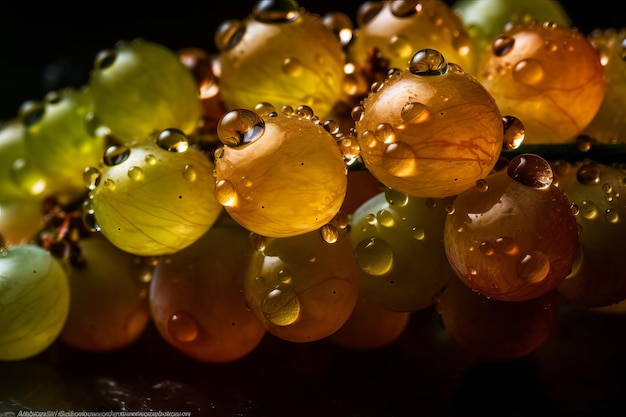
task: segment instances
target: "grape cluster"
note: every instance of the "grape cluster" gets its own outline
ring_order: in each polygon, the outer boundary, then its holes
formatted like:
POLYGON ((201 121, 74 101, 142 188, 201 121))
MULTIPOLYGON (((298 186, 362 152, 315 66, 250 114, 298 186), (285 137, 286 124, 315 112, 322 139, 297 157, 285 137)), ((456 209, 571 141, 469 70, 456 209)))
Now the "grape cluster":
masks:
POLYGON ((0 128, 0 361, 24 360, 45 350, 57 340, 79 350, 102 352, 123 349, 138 340, 151 322, 168 345, 200 362, 233 362, 251 353, 266 336, 301 343, 326 339, 348 350, 368 350, 390 345, 404 332, 414 312, 436 308, 444 330, 458 345, 481 360, 509 360, 532 354, 550 337, 557 325, 559 302, 587 309, 611 308, 626 299, 626 278, 619 262, 626 217, 624 165, 590 159, 585 153, 599 144, 621 145, 625 139, 624 108, 626 31, 618 29, 582 34, 554 1, 503 2, 464 0, 452 7, 439 0, 364 2, 355 23, 338 11, 322 16, 291 2, 259 2, 243 20, 227 20, 215 30, 216 55, 195 47, 176 51, 144 39, 122 41, 96 55, 86 86, 49 92, 42 100, 25 102, 0 128), (576 148, 575 161, 530 151, 526 145, 555 146, 576 148))

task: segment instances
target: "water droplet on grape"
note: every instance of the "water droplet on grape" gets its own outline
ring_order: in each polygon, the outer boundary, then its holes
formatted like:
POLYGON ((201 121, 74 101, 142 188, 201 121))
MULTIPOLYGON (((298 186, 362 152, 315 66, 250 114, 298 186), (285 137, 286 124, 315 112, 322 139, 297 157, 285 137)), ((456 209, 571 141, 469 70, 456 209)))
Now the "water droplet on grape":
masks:
POLYGON ((408 69, 413 74, 419 76, 433 76, 446 74, 448 70, 448 64, 443 55, 439 51, 432 49, 424 49, 414 54, 410 60, 408 69))
POLYGON ((300 17, 300 8, 298 4, 295 0, 264 0, 262 1, 258 1, 253 9, 252 16, 258 21, 266 23, 282 23, 294 21, 300 17))
POLYGON ((600 167, 592 163, 585 163, 578 169, 576 173, 576 177, 579 182, 584 185, 589 185, 598 184, 600 181, 600 176, 601 172, 600 167))
POLYGON ((186 164, 183 170, 182 174, 185 179, 192 182, 196 180, 198 175, 196 169, 191 166, 192 165, 186 164))
POLYGON ((224 114, 218 123, 217 130, 217 134, 220 140, 223 144, 232 147, 236 147, 250 143, 261 137, 265 130, 265 123, 261 117, 256 113, 250 110, 244 109, 235 109, 224 114))
POLYGON ((545 79, 545 72, 541 63, 535 59, 529 58, 520 61, 515 65, 512 73, 514 78, 515 79, 522 84, 530 86, 536 86, 545 79))
POLYGON ((232 20, 228 20, 219 25, 215 33, 214 40, 216 47, 223 52, 227 52, 236 47, 243 38, 246 32, 247 28, 246 24, 240 21, 232 20))
POLYGON ((167 323, 167 330, 173 339, 179 342, 190 342, 197 339, 199 332, 199 327, 195 318, 190 314, 184 311, 178 311, 171 315, 167 323))
POLYGON ((504 131, 503 142, 504 148, 508 150, 514 150, 519 148, 523 142, 525 135, 525 129, 523 123, 517 118, 513 116, 505 116, 502 118, 504 131))
POLYGON ((410 176, 414 174, 416 167, 416 162, 415 155, 411 146, 403 142, 391 143, 386 147, 382 156, 382 167, 391 174, 398 177, 410 176))
POLYGON ((142 168, 135 166, 133 166, 128 169, 127 174, 130 179, 134 181, 142 181, 145 177, 145 173, 142 168))
POLYGON ((518 182, 529 187, 539 189, 545 189, 550 187, 554 179, 552 168, 548 162, 540 156, 533 154, 523 154, 515 157, 510 161, 507 171, 508 175, 513 179, 518 182))
POLYGON ((533 251, 521 257, 520 261, 517 265, 517 272, 519 277, 524 281, 534 283, 542 281, 547 277, 550 270, 550 260, 543 252, 533 251))
POLYGON ((231 181, 223 179, 216 182, 215 194, 216 198, 221 205, 225 207, 231 207, 236 205, 237 201, 237 195, 234 186, 231 181))
POLYGON ((387 210, 379 210, 376 215, 377 220, 380 225, 384 227, 393 227, 395 223, 395 221, 393 215, 387 210))
POLYGON ((498 37, 493 41, 491 46, 494 55, 500 57, 501 57, 507 54, 513 49, 515 42, 515 38, 507 35, 503 35, 498 37))
POLYGON ((507 236, 503 236, 495 239, 494 244, 495 249, 500 253, 511 255, 517 254, 519 250, 517 244, 513 238, 507 236))
POLYGON ((94 68, 97 70, 104 70, 111 67, 115 61, 118 54, 116 49, 106 49, 99 52, 96 56, 94 60, 94 68))
POLYGON ((339 230, 334 225, 330 224, 326 224, 320 228, 320 235, 323 240, 328 243, 336 243, 339 238, 339 230))
POLYGON ((407 194, 399 192, 395 190, 391 189, 387 189, 384 191, 385 199, 389 205, 399 207, 403 207, 407 205, 409 201, 409 197, 407 194))
POLYGON ((291 77, 297 77, 301 75, 304 69, 303 64, 296 58, 286 58, 283 62, 281 67, 283 72, 287 75, 291 77))
POLYGON ((404 122, 411 124, 417 124, 422 123, 426 121, 430 118, 430 114, 427 108, 423 103, 417 102, 409 102, 404 105, 401 111, 401 116, 404 122))
POLYGON ((391 246, 383 239, 377 237, 373 237, 368 239, 363 240, 356 245, 355 252, 359 266, 364 272, 370 275, 380 276, 389 272, 393 265, 393 254, 391 246))
POLYGON ((83 172, 83 179, 85 184, 89 190, 95 189, 99 183, 101 178, 101 172, 97 168, 93 167, 87 167, 83 172))
POLYGON ((161 148, 167 151, 172 152, 185 152, 189 146, 189 142, 187 136, 182 131, 173 128, 169 128, 161 131, 157 136, 156 141, 157 145, 161 148))
POLYGON ((298 318, 300 314, 300 302, 297 294, 290 285, 278 284, 266 294, 261 303, 261 311, 264 317, 271 323, 278 326, 287 326, 293 324, 298 318))
POLYGON ((128 147, 121 145, 123 146, 111 146, 106 149, 103 157, 103 161, 105 165, 110 166, 114 166, 122 163, 127 160, 130 155, 130 150, 128 147))
POLYGON ((589 200, 583 200, 578 206, 579 214, 586 219, 591 220, 596 218, 598 214, 598 209, 595 203, 589 200))
POLYGON ((253 249, 259 252, 263 252, 266 248, 266 244, 265 237, 261 235, 254 233, 250 233, 249 237, 251 246, 253 249))

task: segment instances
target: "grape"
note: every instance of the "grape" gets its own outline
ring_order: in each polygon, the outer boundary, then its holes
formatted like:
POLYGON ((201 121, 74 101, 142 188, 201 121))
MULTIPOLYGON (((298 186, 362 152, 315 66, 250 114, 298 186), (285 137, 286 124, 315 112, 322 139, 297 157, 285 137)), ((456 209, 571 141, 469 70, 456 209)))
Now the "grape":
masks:
POLYGON ((460 279, 451 279, 439 298, 438 306, 444 328, 459 345, 471 352, 480 360, 502 361, 516 359, 529 355, 543 345, 553 333, 556 327, 557 309, 555 293, 549 292, 535 299, 515 302, 509 302, 489 299, 467 287, 460 279))
POLYGON ((472 186, 475 181, 488 175, 497 162, 503 143, 503 120, 495 101, 483 86, 456 65, 449 63, 439 51, 428 49, 415 53, 407 69, 392 71, 384 81, 374 87, 361 106, 355 107, 352 114, 356 123, 355 127, 363 161, 367 169, 387 187, 412 196, 441 198, 455 195, 472 186))
POLYGON ((79 258, 67 266, 71 295, 70 309, 65 325, 60 335, 60 340, 66 344, 80 350, 96 352, 119 350, 128 346, 134 342, 142 335, 150 320, 148 300, 148 285, 140 274, 140 263, 137 257, 118 249, 99 233, 95 233, 81 239, 76 243, 80 251, 79 258))
POLYGON ((176 53, 160 44, 140 39, 136 39, 130 42, 118 42, 113 49, 103 50, 97 55, 89 78, 88 87, 93 98, 96 122, 100 127, 104 127, 122 144, 142 139, 155 131, 171 128, 177 128, 189 136, 196 131, 200 118, 200 103, 198 95, 198 86, 190 71, 183 64, 176 53))
POLYGON ((596 114, 588 126, 583 130, 583 134, 591 137, 600 143, 626 143, 626 85, 626 62, 624 58, 626 49, 626 27, 620 29, 612 28, 595 30, 588 35, 589 40, 598 52, 607 77, 606 81, 607 87, 604 98, 596 114))
POLYGON ((443 241, 443 228, 447 215, 446 207, 452 204, 453 198, 439 199, 413 197, 391 190, 387 190, 376 195, 359 207, 351 217, 349 235, 359 266, 359 287, 361 296, 370 302, 385 309, 402 312, 411 312, 426 308, 435 302, 435 297, 445 284, 454 274, 447 259, 443 241))
POLYGON ((19 115, 25 126, 24 140, 27 151, 26 159, 31 162, 40 170, 47 180, 47 194, 53 194, 57 199, 67 202, 73 201, 85 195, 85 188, 81 175, 85 167, 97 164, 104 150, 104 138, 95 136, 88 128, 89 118, 92 111, 92 103, 90 94, 86 89, 76 90, 71 87, 62 90, 48 93, 42 102, 28 101, 21 106, 19 115))
POLYGON ((362 3, 357 12, 357 28, 352 42, 349 46, 349 60, 359 65, 365 65, 373 47, 379 50, 383 56, 389 60, 389 66, 393 68, 404 69, 416 51, 429 48, 439 50, 448 61, 457 64, 467 71, 472 73, 474 64, 472 40, 469 33, 461 20, 444 1, 436 0, 413 0, 400 2, 386 1, 370 1, 362 3))
POLYGON ((474 46, 475 68, 479 65, 490 44, 509 26, 513 24, 520 24, 552 22, 565 27, 571 26, 571 20, 564 8, 558 1, 552 0, 457 0, 451 6, 455 13, 459 15, 471 36, 474 46))
POLYGON ((378 349, 390 345, 396 341, 405 330, 411 317, 409 312, 400 312, 385 309, 376 304, 370 302, 360 296, 352 313, 344 325, 334 333, 329 336, 330 341, 345 349, 354 350, 369 350, 378 349))
POLYGON ((251 309, 268 331, 280 339, 296 342, 310 342, 322 339, 334 333, 348 320, 356 304, 358 293, 357 266, 352 246, 343 229, 327 224, 318 230, 290 237, 276 238, 253 235, 254 251, 248 267, 244 284, 246 298, 251 309))
POLYGON ((251 232, 270 237, 288 237, 313 231, 330 222, 339 211, 345 197, 347 185, 347 168, 335 137, 320 124, 309 107, 303 106, 296 108, 284 107, 278 112, 270 104, 264 103, 259 106, 256 113, 247 109, 232 110, 223 116, 218 125, 217 133, 223 145, 215 153, 216 197, 232 218, 251 232))
POLYGON ((524 144, 546 143, 571 143, 589 124, 600 107, 606 91, 605 72, 598 53, 584 34, 574 27, 565 27, 546 22, 545 24, 523 24, 513 25, 492 42, 490 50, 485 54, 479 66, 477 79, 494 97, 502 113, 514 116, 523 122, 525 130, 524 144))
POLYGON ((608 306, 626 298, 626 277, 622 262, 622 246, 616 243, 626 235, 625 218, 626 220, 626 206, 622 197, 626 191, 626 173, 616 168, 590 161, 586 161, 575 165, 572 169, 573 174, 561 181, 559 186, 570 201, 578 207, 579 212, 576 219, 580 227, 578 261, 572 273, 559 285, 558 290, 565 300, 575 305, 587 308, 608 306))
POLYGON ((160 132, 152 134, 145 140, 108 148, 99 167, 91 167, 85 171, 85 177, 91 190, 85 204, 86 219, 91 226, 100 231, 117 247, 127 252, 142 256, 154 256, 173 253, 191 244, 206 232, 215 222, 222 210, 214 195, 215 184, 213 175, 214 165, 208 157, 195 148, 189 146, 187 136, 177 129, 166 129, 160 132))
POLYGON ((553 172, 548 162, 533 154, 521 154, 511 160, 506 170, 496 172, 456 197, 450 216, 446 218, 444 228, 444 245, 449 260, 458 277, 468 286, 486 297, 502 301, 521 301, 537 298, 555 289, 572 270, 578 248, 578 229, 572 204, 561 190, 553 182, 553 172))
POLYGON ((22 189, 15 180, 15 174, 13 171, 13 163, 17 160, 26 156, 26 147, 24 141, 25 128, 21 122, 17 119, 13 119, 0 123, 0 204, 6 203, 16 198, 23 198, 29 194, 26 190, 22 189))
POLYGON ((57 339, 64 325, 69 312, 70 296, 68 277, 60 262, 46 250, 34 244, 23 244, 9 247, 0 251, 0 360, 10 361, 27 359, 44 351, 57 339))
POLYGON ((36 234, 44 224, 44 215, 42 207, 42 200, 28 197, 24 198, 14 199, 5 203, 0 203, 0 233, 4 238, 6 245, 12 245, 26 243, 32 240, 36 234))
POLYGON ((220 221, 192 245, 172 255, 162 257, 156 267, 150 290, 150 303, 152 318, 159 332, 168 343, 185 354, 200 361, 218 363, 235 361, 245 356, 255 349, 266 333, 265 328, 249 308, 244 293, 244 280, 246 268, 252 249, 249 239, 249 232, 240 226, 226 223, 220 221))
POLYGON ((222 23, 215 33, 215 43, 219 51, 221 96, 228 110, 239 108, 252 108, 259 102, 269 102, 281 107, 305 105, 315 109, 316 113, 325 118, 330 116, 332 107, 342 99, 343 67, 345 61, 340 41, 316 14, 309 13, 298 6, 296 2, 259 2, 252 13, 245 20, 229 20, 222 23))

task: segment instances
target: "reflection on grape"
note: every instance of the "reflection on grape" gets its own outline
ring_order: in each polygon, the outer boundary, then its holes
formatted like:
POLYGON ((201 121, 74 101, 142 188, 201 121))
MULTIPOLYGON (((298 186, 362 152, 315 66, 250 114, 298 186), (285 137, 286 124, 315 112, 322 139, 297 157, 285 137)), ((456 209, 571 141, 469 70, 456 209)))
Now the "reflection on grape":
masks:
POLYGON ((70 292, 68 277, 60 262, 44 249, 34 244, 23 244, 0 249, 0 311, 0 360, 21 360, 37 355, 49 347, 58 337, 64 325, 69 312, 70 292))

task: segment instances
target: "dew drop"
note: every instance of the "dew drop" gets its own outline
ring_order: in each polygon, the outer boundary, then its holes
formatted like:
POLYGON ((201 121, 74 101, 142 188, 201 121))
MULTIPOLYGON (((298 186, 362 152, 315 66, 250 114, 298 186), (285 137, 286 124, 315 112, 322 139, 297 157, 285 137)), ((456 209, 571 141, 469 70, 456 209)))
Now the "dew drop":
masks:
POLYGON ((216 46, 220 51, 225 52, 231 51, 233 49, 240 43, 246 33, 247 27, 243 22, 236 20, 227 20, 220 24, 215 32, 214 41, 216 46))
POLYGON ((374 19, 381 11, 384 6, 384 2, 363 2, 357 10, 356 17, 358 27, 359 26, 363 26, 374 19))
POLYGON ((577 170, 576 175, 577 180, 583 185, 592 185, 600 183, 601 173, 600 167, 593 163, 585 163, 577 170))
POLYGON ((404 18, 412 16, 417 13, 417 8, 420 4, 420 0, 403 0, 399 1, 390 1, 390 10, 393 15, 400 18, 404 18))
POLYGON ((522 122, 517 118, 513 116, 504 116, 502 118, 504 131, 503 142, 504 148, 508 150, 514 150, 519 148, 523 142, 525 135, 525 128, 522 122))
POLYGON ((417 102, 410 102, 405 104, 401 110, 401 116, 403 121, 408 124, 417 124, 422 123, 426 121, 430 118, 430 114, 426 107, 423 103, 417 102))
POLYGON ((382 167, 391 174, 397 177, 404 177, 413 175, 415 173, 416 165, 415 155, 410 145, 403 142, 396 142, 388 145, 385 149, 382 156, 382 167))
POLYGON ((395 220, 392 214, 387 210, 382 209, 384 210, 379 210, 376 215, 377 220, 380 225, 388 228, 393 227, 395 223, 395 220))
POLYGON ((154 155, 150 154, 147 154, 144 159, 147 164, 153 166, 151 165, 155 165, 157 161, 157 159, 154 155))
POLYGON ((259 252, 263 252, 265 250, 266 246, 266 240, 264 236, 251 232, 249 235, 249 239, 251 247, 255 250, 259 252))
POLYGON ((336 243, 339 238, 339 230, 332 224, 326 224, 319 229, 321 238, 327 243, 336 243))
POLYGON ((498 57, 501 57, 507 54, 513 49, 515 42, 515 38, 507 35, 503 35, 498 37, 493 41, 491 46, 493 54, 498 57))
POLYGON ((235 147, 244 145, 252 142, 261 137, 265 130, 265 123, 261 117, 253 111, 246 109, 236 109, 228 112, 222 116, 218 123, 217 130, 217 134, 221 142, 226 146, 235 147))
POLYGON ((134 181, 142 181, 145 177, 145 173, 142 168, 135 166, 133 166, 128 169, 127 174, 130 179, 134 181))
POLYGON ((157 136, 156 142, 159 147, 167 151, 172 152, 185 152, 189 146, 189 142, 187 136, 181 130, 173 128, 169 128, 171 129, 166 129, 160 132, 157 136))
POLYGON ((486 179, 480 179, 475 182, 475 184, 476 190, 479 192, 484 192, 488 191, 489 187, 488 182, 486 179))
POLYGON ((394 143, 396 138, 395 132, 392 126, 388 123, 381 123, 377 125, 375 134, 376 138, 380 143, 389 144, 394 143))
POLYGON ((217 181, 215 189, 215 196, 217 200, 222 206, 227 207, 231 207, 236 205, 237 201, 237 195, 234 186, 231 181, 224 179, 217 181))
POLYGON ((424 240, 426 236, 425 229, 422 227, 418 226, 414 226, 411 230, 412 230, 412 234, 415 239, 419 241, 420 241, 424 240))
POLYGON ((115 61, 118 54, 116 49, 104 49, 97 53, 94 60, 94 68, 97 70, 104 70, 111 67, 115 61))
POLYGON ((605 218, 608 222, 612 224, 616 224, 618 223, 620 219, 618 211, 611 208, 607 208, 605 212, 605 218))
POLYGON ((287 326, 293 324, 298 318, 300 314, 300 302, 297 294, 290 285, 283 284, 278 284, 266 294, 261 303, 261 311, 264 317, 271 323, 277 326, 287 326))
POLYGON ((286 58, 283 62, 281 68, 283 73, 291 77, 297 77, 301 75, 304 69, 302 63, 296 58, 286 58))
POLYGON ((182 174, 183 178, 191 182, 197 181, 196 180, 198 175, 196 169, 192 166, 188 164, 187 163, 183 169, 183 170, 182 174))
POLYGON ((487 241, 484 241, 480 243, 479 248, 480 252, 488 256, 492 255, 496 252, 495 251, 494 245, 487 241))
POLYGON ((122 163, 127 160, 130 155, 130 149, 127 147, 122 145, 120 146, 111 146, 106 149, 103 157, 103 161, 105 165, 110 166, 114 166, 122 163))
POLYGON ((295 0, 263 0, 261 1, 257 1, 252 13, 253 16, 257 21, 267 23, 284 23, 293 21, 299 18, 300 14, 300 8, 298 4, 295 0))
POLYGON ((517 265, 517 271, 519 278, 527 282, 534 283, 540 282, 546 278, 550 270, 550 262, 548 257, 543 253, 538 251, 534 251, 522 256, 522 257, 517 265))
POLYGON ((19 109, 18 114, 23 124, 27 127, 33 126, 38 123, 43 119, 45 112, 45 106, 42 102, 31 100, 25 102, 21 105, 19 109))
POLYGON ((173 339, 179 342, 191 342, 197 339, 199 332, 199 327, 195 318, 190 314, 184 311, 178 311, 170 316, 167 322, 167 330, 173 339))
POLYGON ((86 228, 91 231, 94 232, 99 232, 101 229, 97 222, 95 214, 92 210, 87 210, 89 211, 84 212, 82 218, 83 218, 83 222, 86 228))
POLYGON ((509 177, 522 184, 529 187, 539 189, 545 189, 550 187, 554 179, 552 168, 548 162, 538 155, 525 153, 525 154, 518 155, 511 160, 508 166, 507 171, 509 177))
POLYGON ((598 214, 598 209, 596 204, 592 201, 588 200, 584 200, 578 205, 579 215, 586 219, 591 220, 597 218, 598 214))
POLYGON ((502 236, 495 239, 494 244, 494 248, 500 253, 509 255, 513 255, 518 253, 519 249, 514 239, 506 236, 502 236))
POLYGON ((362 240, 355 246, 355 254, 359 265, 362 271, 370 275, 380 276, 389 272, 393 266, 393 252, 391 246, 383 239, 376 237, 362 240))
POLYGON ((409 201, 409 197, 407 194, 388 188, 384 190, 384 195, 387 202, 390 205, 398 207, 403 207, 407 205, 409 201))
POLYGON ((545 79, 545 72, 541 63, 535 59, 529 58, 520 61, 514 66, 512 74, 513 74, 513 78, 522 84, 529 86, 536 86, 545 79))
POLYGON ((83 172, 83 180, 85 184, 89 190, 94 190, 98 185, 100 181, 101 177, 101 172, 97 168, 93 167, 86 167, 83 172))
POLYGON ((419 76, 433 76, 446 74, 448 70, 448 64, 441 52, 434 49, 423 49, 413 55, 409 62, 409 71, 413 74, 419 76))

